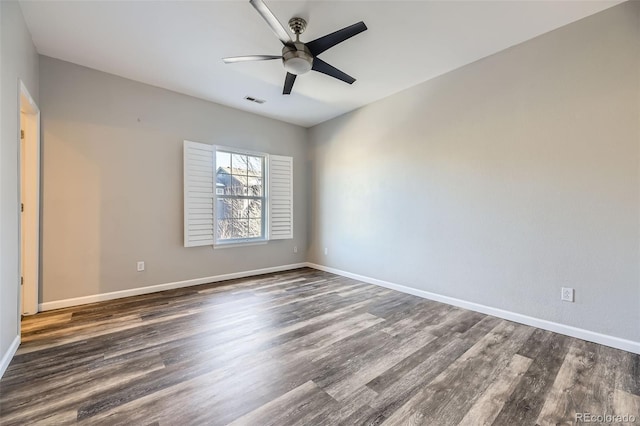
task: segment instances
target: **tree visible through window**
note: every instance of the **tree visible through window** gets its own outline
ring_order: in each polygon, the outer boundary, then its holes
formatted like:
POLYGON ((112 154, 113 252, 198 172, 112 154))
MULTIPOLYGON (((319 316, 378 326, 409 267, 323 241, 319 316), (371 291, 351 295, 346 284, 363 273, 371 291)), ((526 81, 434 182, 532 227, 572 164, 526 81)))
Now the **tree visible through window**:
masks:
POLYGON ((218 149, 216 155, 216 240, 220 242, 231 242, 235 240, 259 240, 265 238, 265 221, 264 217, 266 201, 264 192, 265 166, 265 159, 264 155, 248 154, 218 149))

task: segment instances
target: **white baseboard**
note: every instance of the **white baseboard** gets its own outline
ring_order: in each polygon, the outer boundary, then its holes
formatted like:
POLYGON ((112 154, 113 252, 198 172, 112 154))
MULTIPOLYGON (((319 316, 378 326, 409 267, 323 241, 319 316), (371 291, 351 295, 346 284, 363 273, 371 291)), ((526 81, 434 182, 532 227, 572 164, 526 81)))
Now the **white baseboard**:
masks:
POLYGON ((424 298, 478 312, 515 322, 573 337, 634 353, 640 355, 640 343, 579 328, 496 308, 438 294, 373 278, 352 273, 329 267, 307 262, 306 266, 350 278, 424 298))
MULTIPOLYGON (((45 311, 120 298, 209 283, 295 269, 303 267, 308 267, 332 273, 409 294, 497 317, 592 342, 635 353, 640 355, 640 342, 628 340, 521 314, 430 292, 385 281, 309 262, 300 263, 220 275, 174 282, 139 288, 43 303, 39 305, 40 311, 45 311)), ((0 377, 8 365, 20 342, 18 335, 10 349, 4 356, 0 365, 0 377)))
POLYGON ((2 357, 0 364, 0 377, 1 379, 10 363, 18 348, 20 343, 20 337, 21 336, 17 335, 12 342, 6 353, 2 357))
POLYGON ((306 263, 291 264, 226 274, 162 284, 106 293, 97 294, 88 296, 52 301, 39 304, 39 311, 45 311, 92 303, 145 294, 186 287, 252 276, 301 268, 307 266, 306 263))

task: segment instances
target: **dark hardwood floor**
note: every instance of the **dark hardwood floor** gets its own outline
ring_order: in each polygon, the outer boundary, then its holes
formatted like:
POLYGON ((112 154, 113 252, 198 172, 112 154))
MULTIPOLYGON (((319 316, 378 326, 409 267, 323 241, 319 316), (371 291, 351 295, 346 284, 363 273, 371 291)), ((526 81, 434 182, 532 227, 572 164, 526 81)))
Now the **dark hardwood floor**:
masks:
POLYGON ((23 320, 22 344, 0 383, 0 425, 60 425, 77 423, 95 425, 360 425, 395 424, 454 425, 539 425, 574 424, 576 413, 632 415, 640 425, 640 356, 374 286, 312 269, 299 270, 188 288, 43 313, 23 320))

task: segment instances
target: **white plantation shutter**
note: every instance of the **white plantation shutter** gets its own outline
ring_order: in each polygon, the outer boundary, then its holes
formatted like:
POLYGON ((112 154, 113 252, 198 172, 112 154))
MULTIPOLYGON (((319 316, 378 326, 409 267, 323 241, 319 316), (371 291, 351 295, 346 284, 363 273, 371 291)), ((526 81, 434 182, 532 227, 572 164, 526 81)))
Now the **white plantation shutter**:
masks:
POLYGON ((268 176, 269 180, 268 194, 269 200, 269 239, 293 239, 293 158, 284 156, 270 155, 269 160, 268 176))
POLYGON ((214 227, 215 223, 214 212, 214 204, 215 176, 214 170, 215 162, 215 148, 211 145, 188 141, 184 141, 184 246, 188 247, 208 245, 214 245, 214 227))

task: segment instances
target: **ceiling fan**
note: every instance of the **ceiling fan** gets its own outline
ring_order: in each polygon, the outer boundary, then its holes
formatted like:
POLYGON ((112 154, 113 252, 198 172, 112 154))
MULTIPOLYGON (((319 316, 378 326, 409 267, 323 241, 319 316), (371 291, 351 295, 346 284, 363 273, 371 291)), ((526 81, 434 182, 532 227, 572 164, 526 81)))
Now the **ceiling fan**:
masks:
POLYGON ((284 67, 287 72, 284 85, 283 95, 289 95, 297 76, 305 73, 311 70, 320 72, 350 84, 354 83, 355 79, 317 57, 321 53, 338 44, 366 30, 366 25, 362 21, 307 43, 301 42, 299 38, 306 28, 307 22, 302 18, 294 17, 289 20, 289 26, 292 32, 296 37, 295 42, 262 0, 249 0, 251 4, 268 24, 284 46, 280 56, 270 55, 255 55, 223 58, 224 63, 231 63, 282 59, 284 67))

